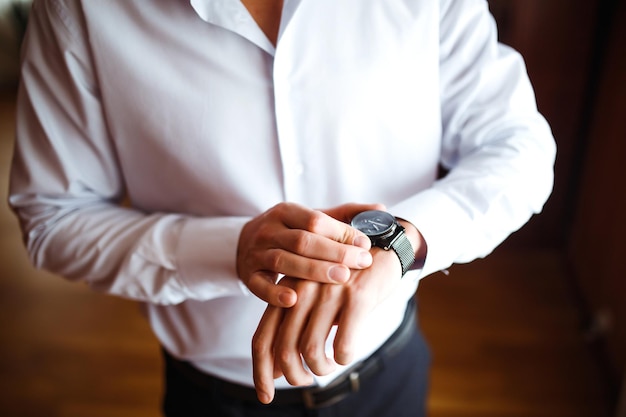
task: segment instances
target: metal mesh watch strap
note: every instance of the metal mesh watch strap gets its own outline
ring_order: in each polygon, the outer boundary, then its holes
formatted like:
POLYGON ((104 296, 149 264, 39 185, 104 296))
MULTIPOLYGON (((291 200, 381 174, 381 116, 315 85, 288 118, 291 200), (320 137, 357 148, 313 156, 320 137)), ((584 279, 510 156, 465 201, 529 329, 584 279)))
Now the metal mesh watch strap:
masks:
POLYGON ((397 237, 391 244, 391 247, 397 255, 400 261, 402 268, 402 276, 410 269, 413 264, 415 260, 415 255, 414 250, 410 242, 403 231, 397 237))

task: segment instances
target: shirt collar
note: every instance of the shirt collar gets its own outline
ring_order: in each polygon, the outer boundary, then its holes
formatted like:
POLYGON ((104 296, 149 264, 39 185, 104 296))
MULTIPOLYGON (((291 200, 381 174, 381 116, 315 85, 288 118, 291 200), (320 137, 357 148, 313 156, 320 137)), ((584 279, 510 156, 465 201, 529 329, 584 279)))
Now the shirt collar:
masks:
MULTIPOLYGON (((240 0, 190 0, 191 5, 199 17, 206 22, 219 26, 231 31, 239 34, 273 55, 275 52, 275 47, 269 40, 258 26, 248 11, 240 0)), ((279 39, 291 18, 295 13, 302 0, 284 0, 279 39)))
POLYGON ((190 0, 191 5, 199 17, 208 23, 225 28, 242 36, 273 55, 275 52, 275 48, 256 23, 244 5, 238 0, 190 0))

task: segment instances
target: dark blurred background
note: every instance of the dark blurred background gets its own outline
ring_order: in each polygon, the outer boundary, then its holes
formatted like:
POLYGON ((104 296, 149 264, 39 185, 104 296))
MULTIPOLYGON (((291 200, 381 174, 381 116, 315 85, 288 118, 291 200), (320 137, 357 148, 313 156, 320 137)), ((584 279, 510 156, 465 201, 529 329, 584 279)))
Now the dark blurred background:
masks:
POLYGON ((531 79, 535 87, 539 109, 550 122, 558 145, 554 191, 543 212, 505 243, 505 248, 537 247, 554 248, 562 252, 567 274, 582 309, 587 316, 588 336, 593 339, 617 387, 626 375, 626 244, 624 240, 626 236, 626 177, 623 158, 626 153, 626 3, 620 0, 583 1, 578 0, 489 0, 490 7, 500 27, 500 39, 519 50, 525 57, 531 79))

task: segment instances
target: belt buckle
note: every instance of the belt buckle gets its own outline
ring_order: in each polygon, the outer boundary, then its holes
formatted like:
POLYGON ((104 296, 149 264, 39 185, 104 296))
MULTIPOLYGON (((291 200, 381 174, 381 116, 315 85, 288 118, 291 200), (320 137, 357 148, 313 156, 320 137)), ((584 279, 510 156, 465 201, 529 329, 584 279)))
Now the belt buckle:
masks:
POLYGON ((350 394, 358 392, 360 388, 360 379, 358 371, 353 371, 348 374, 349 389, 339 393, 325 400, 317 402, 316 398, 316 394, 332 388, 328 387, 305 389, 302 392, 303 403, 307 409, 315 409, 330 406, 342 400, 350 394))

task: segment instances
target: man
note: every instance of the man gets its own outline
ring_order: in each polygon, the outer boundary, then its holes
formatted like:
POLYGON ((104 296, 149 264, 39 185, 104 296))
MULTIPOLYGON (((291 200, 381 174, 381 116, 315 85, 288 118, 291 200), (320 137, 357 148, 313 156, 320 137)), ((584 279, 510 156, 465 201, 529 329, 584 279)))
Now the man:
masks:
POLYGON ((483 0, 317 0, 262 1, 204 0, 154 2, 52 0, 35 2, 24 47, 16 148, 11 180, 10 203, 20 219, 33 264, 111 294, 139 300, 164 351, 166 367, 165 415, 270 415, 412 416, 424 414, 429 353, 415 325, 413 297, 420 278, 453 264, 484 256, 542 207, 551 190, 555 148, 549 128, 537 110, 521 56, 497 43, 494 23, 483 0), (450 172, 437 180, 440 164, 450 172))

